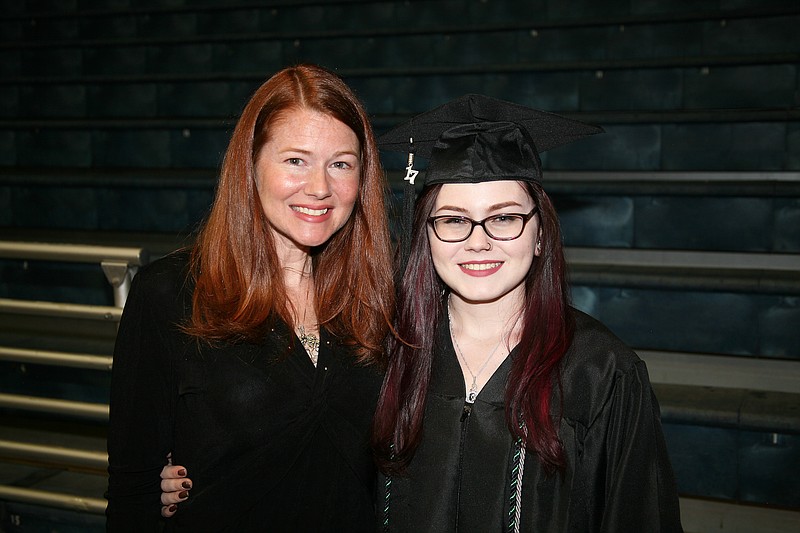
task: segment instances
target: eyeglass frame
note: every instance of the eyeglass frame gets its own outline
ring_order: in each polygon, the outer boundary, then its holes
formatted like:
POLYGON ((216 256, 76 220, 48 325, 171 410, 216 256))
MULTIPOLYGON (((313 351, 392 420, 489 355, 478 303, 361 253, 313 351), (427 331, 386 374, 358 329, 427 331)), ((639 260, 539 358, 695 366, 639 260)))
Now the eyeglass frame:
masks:
POLYGON ((476 226, 480 226, 486 235, 493 240, 502 242, 515 240, 519 238, 524 232, 526 225, 539 211, 538 206, 534 206, 530 212, 526 214, 518 213, 503 213, 492 215, 481 220, 477 221, 465 216, 453 215, 441 215, 428 217, 427 222, 431 227, 435 235, 441 242, 450 243, 457 243, 466 241, 470 238, 476 226), (504 216, 517 216, 522 218, 522 228, 517 236, 508 238, 498 238, 492 235, 485 225, 487 221, 497 217, 502 217, 504 216), (468 221, 472 226, 464 238, 456 240, 446 240, 441 238, 436 229, 435 221, 447 218, 468 221))

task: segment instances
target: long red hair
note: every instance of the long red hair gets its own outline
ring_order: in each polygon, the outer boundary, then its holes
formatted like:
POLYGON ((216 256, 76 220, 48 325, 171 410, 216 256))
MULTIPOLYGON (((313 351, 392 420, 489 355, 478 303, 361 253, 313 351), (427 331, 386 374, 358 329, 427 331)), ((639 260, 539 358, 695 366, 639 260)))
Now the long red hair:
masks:
POLYGON ((237 340, 259 341, 276 318, 295 326, 273 238, 256 189, 255 162, 261 149, 269 139, 270 127, 281 113, 300 108, 320 112, 339 120, 353 130, 359 141, 362 173, 353 213, 343 227, 324 244, 312 250, 317 316, 321 326, 355 348, 359 360, 365 363, 385 361, 383 343, 391 325, 394 302, 391 247, 386 210, 386 195, 388 190, 370 122, 362 105, 350 88, 335 74, 319 66, 299 65, 279 71, 256 90, 241 114, 226 151, 213 204, 192 251, 191 269, 195 284, 191 319, 186 328, 187 332, 208 341, 237 340))
MULTIPOLYGON (((523 183, 539 209, 542 249, 525 278, 525 299, 522 314, 522 332, 516 357, 513 361, 506 389, 506 417, 509 430, 513 435, 522 437, 528 449, 537 455, 547 471, 554 471, 565 466, 564 453, 558 437, 557 422, 551 414, 551 398, 558 388, 560 362, 572 342, 574 326, 569 307, 569 292, 559 221, 553 204, 539 184, 523 183)), ((416 205, 410 259, 398 287, 397 338, 390 338, 390 357, 374 421, 372 442, 380 468, 387 473, 402 474, 412 459, 422 437, 422 424, 433 359, 435 333, 444 315, 447 289, 434 270, 426 224, 442 185, 435 185, 425 189, 416 205)))

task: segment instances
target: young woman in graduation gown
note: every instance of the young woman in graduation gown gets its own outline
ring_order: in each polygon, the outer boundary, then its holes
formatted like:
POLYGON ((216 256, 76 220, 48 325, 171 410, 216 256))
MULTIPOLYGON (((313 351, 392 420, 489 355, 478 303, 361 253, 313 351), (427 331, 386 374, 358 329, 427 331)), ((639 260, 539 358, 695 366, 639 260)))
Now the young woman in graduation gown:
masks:
MULTIPOLYGON (((376 413, 374 443, 384 476, 379 484, 379 525, 384 531, 415 532, 681 532, 676 488, 660 424, 659 407, 651 389, 645 364, 601 323, 569 306, 566 270, 557 214, 542 185, 539 152, 601 130, 564 118, 472 94, 417 117, 383 136, 378 142, 387 149, 406 150, 430 159, 423 190, 413 219, 407 265, 398 289, 399 311, 397 329, 401 339, 392 341, 389 366, 376 413)), ((408 176, 415 178, 410 160, 408 176)))
POLYGON ((304 65, 281 70, 256 91, 239 119, 226 152, 212 209, 193 247, 147 265, 135 276, 119 330, 114 356, 109 437, 108 531, 158 531, 162 501, 159 475, 171 452, 173 462, 189 471, 192 495, 165 527, 174 531, 374 531, 375 470, 369 445, 369 431, 385 362, 383 343, 392 319, 393 299, 391 255, 384 200, 385 184, 369 120, 357 98, 336 75, 317 67, 304 65))

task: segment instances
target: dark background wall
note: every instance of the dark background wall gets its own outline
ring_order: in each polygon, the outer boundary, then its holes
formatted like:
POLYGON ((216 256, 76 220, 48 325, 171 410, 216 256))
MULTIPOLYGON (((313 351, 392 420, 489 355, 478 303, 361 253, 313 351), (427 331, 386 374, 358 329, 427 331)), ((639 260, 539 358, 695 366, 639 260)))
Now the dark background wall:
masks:
MULTIPOLYGON (((167 0, 0 1, 0 240, 144 246, 156 257, 188 242, 209 207, 219 163, 237 115, 253 90, 277 69, 301 61, 317 62, 338 72, 361 96, 379 133, 419 112, 469 92, 483 93, 602 125, 608 133, 543 155, 546 185, 559 210, 570 262, 575 305, 600 318, 647 359, 662 405, 665 425, 682 495, 798 511, 800 485, 787 466, 800 464, 800 370, 800 31, 800 6, 792 0, 621 1, 376 1, 372 0, 231 2, 167 0)), ((111 305, 113 294, 98 267, 0 257, 0 298, 111 305)), ((100 403, 107 402, 108 373, 22 363, 10 358, 0 361, 0 392, 100 403)), ((114 331, 62 320, 33 324, 0 306, 0 345, 110 355, 114 331)), ((5 406, 0 421, 14 433, 48 416, 5 406)), ((8 452, 9 471, 1 483, 23 485, 37 475, 18 471, 19 458, 8 452)), ((385 153, 384 163, 394 189, 398 190, 404 158, 385 153)), ((34 523, 46 507, 16 507, 13 498, 5 505, 34 523)), ((104 480, 95 471, 94 482, 75 481, 97 497, 104 480)), ((103 424, 81 430, 102 440, 103 424)), ((81 513, 62 520, 92 520, 81 513)), ((59 466, 48 479, 63 475, 59 466)))

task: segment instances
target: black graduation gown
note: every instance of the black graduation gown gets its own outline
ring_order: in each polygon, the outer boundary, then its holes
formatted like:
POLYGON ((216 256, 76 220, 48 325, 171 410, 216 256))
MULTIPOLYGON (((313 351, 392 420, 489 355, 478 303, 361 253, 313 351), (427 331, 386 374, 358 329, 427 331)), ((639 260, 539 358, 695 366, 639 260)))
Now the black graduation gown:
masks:
MULTIPOLYGON (((525 454, 520 530, 530 532, 681 532, 676 488, 661 429, 659 409, 643 362, 599 322, 576 310, 576 334, 562 366, 563 412, 558 432, 567 457, 566 471, 547 477, 534 455, 525 454)), ((508 530, 510 505, 513 500, 512 473, 515 444, 505 422, 504 389, 516 350, 504 361, 479 394, 468 416, 464 416, 465 394, 463 375, 453 348, 445 316, 440 323, 426 407, 422 441, 410 465, 408 476, 391 479, 389 505, 389 530, 403 532, 499 532, 508 530)), ((379 499, 386 497, 385 480, 379 484, 379 499)), ((554 394, 553 414, 558 412, 558 394, 554 394)))
POLYGON ((159 474, 170 451, 175 464, 185 465, 194 484, 188 500, 180 504, 177 514, 164 522, 168 531, 374 531, 375 470, 367 440, 382 377, 376 369, 355 365, 352 353, 328 334, 322 333, 318 367, 314 366, 300 344, 280 322, 261 344, 231 343, 212 349, 182 334, 176 327, 188 316, 192 293, 186 282, 186 254, 176 254, 142 269, 134 280, 121 323, 114 358, 109 436, 109 483, 108 530, 149 532, 159 528, 160 501, 159 474))

